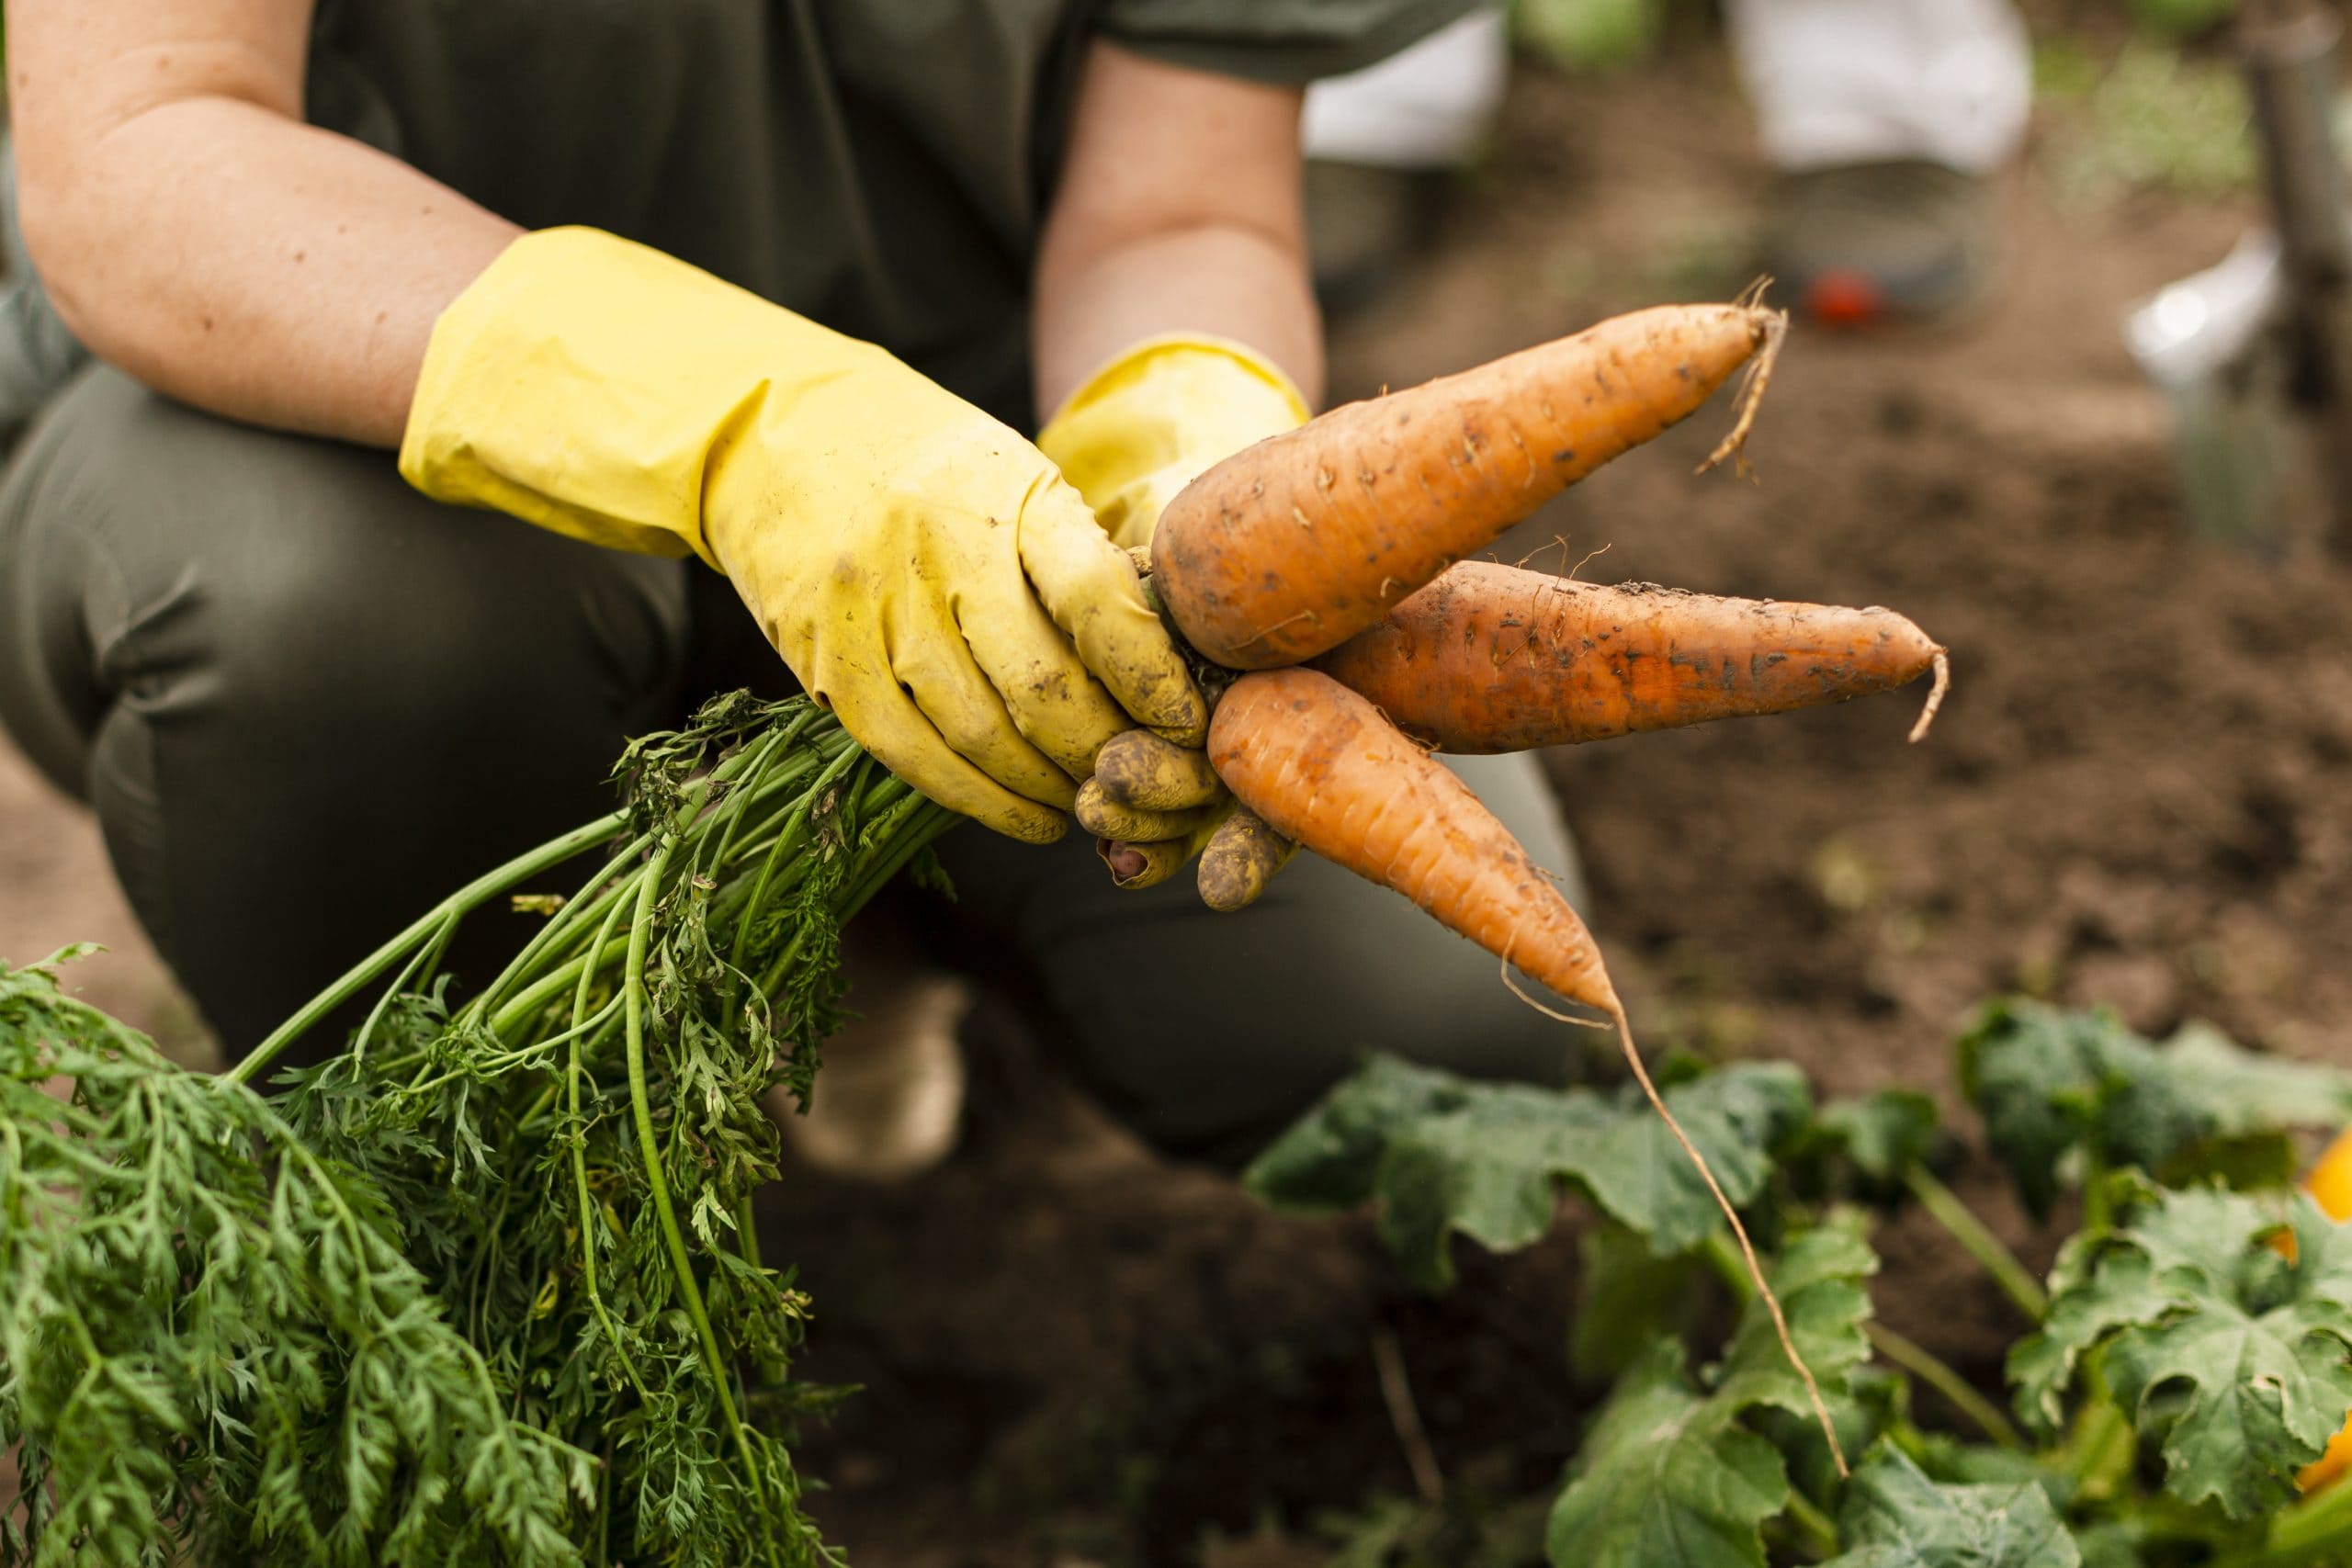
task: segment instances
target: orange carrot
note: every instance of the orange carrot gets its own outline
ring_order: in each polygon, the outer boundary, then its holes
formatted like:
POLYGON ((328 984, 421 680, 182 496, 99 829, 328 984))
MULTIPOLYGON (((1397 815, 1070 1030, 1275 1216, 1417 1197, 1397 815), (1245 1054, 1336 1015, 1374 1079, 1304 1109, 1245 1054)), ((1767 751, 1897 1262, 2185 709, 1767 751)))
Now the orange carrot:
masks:
POLYGON ((1780 315, 1746 303, 1659 307, 1606 321, 1584 332, 1444 378, 1339 409, 1237 454, 1192 482, 1162 512, 1152 544, 1156 588, 1184 635, 1205 658, 1234 669, 1261 669, 1300 663, 1378 621, 1391 606, 1602 464, 1683 419, 1761 349, 1747 409, 1711 464, 1738 448, 1785 323, 1780 315))
POLYGON ((1223 695, 1211 723, 1210 761, 1236 796, 1282 836, 1361 875, 1403 893, 1444 925, 1522 969, 1561 996, 1614 1015, 1622 1009, 1589 931, 1553 882, 1528 860, 1518 842, 1457 776, 1403 736, 1367 702, 1317 671, 1295 668, 1244 676, 1223 695))
POLYGON ((1385 619, 1317 659, 1315 665, 1365 697, 1414 739, 1453 753, 1505 752, 1594 740, 1730 716, 1765 714, 1841 701, 1904 684, 1936 668, 1941 694, 1945 651, 1905 618, 1890 611, 1716 597, 1639 582, 1607 588, 1493 563, 1464 561, 1397 605, 1385 619))
POLYGON ((1368 879, 1403 894, 1448 928, 1487 948, 1563 997, 1608 1013, 1635 1078, 1702 1178, 1729 1223, 1792 1364, 1803 1377, 1841 1473, 1845 1463, 1825 1403, 1792 1340, 1742 1223, 1704 1159, 1659 1096, 1633 1042, 1627 1016, 1585 924, 1555 886, 1461 780, 1388 722, 1371 703, 1317 670, 1287 669, 1244 675, 1225 693, 1211 720, 1210 761, 1238 799, 1277 833, 1368 879))

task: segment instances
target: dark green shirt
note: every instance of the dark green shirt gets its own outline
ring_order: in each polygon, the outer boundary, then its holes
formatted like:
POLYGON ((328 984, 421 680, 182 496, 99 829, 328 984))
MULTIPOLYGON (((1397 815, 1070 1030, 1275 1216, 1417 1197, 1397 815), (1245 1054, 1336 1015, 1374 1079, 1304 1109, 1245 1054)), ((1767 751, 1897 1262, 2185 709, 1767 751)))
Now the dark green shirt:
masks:
MULTIPOLYGON (((1370 63, 1471 8, 1475 0, 319 0, 306 108, 311 120, 390 152, 504 217, 530 228, 586 223, 662 248, 841 331, 875 341, 1018 426, 1028 425, 1028 276, 1083 45, 1095 34, 1173 63, 1268 81, 1299 83, 1370 63)), ((20 299, 0 311, 0 394, 23 378, 56 328, 20 299)))

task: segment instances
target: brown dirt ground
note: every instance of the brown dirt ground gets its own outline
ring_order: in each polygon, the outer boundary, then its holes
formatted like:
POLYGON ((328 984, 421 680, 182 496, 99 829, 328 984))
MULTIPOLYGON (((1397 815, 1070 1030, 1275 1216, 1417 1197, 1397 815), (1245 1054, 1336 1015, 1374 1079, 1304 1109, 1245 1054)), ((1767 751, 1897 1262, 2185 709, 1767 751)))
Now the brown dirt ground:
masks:
MULTIPOLYGON (((2069 206, 2030 170, 2006 192, 2015 248, 1998 300, 1965 325, 1926 337, 1794 342, 1758 434, 1758 486, 1688 472, 1720 426, 1680 433, 1587 484, 1531 525, 1514 549, 1558 536, 1595 580, 1645 579, 1720 592, 1896 605, 1952 646, 1959 685, 1930 743, 1906 749, 1907 699, 1649 738, 1557 756, 1555 772, 1589 863, 1602 941, 1650 1043, 1795 1060, 1833 1093, 1905 1083, 1949 1089, 1946 1041, 1973 1001, 2007 987, 2112 1004, 2150 1031, 2198 1015, 2279 1051, 2352 1062, 2352 818, 2338 803, 2352 750, 2352 629, 2340 570, 2273 571, 2187 540, 2158 408, 2123 353, 2117 321, 2128 302, 2221 254, 2250 211, 2148 197, 2069 206)), ((1464 1288, 1437 1302, 1414 1297, 1384 1265, 1362 1223, 1306 1225, 1265 1216, 1223 1179, 1148 1156, 1034 1062, 1001 1010, 974 1032, 981 1088, 965 1148, 939 1173, 880 1194, 803 1177, 780 1192, 769 1223, 820 1304, 810 1372, 866 1388, 805 1451, 830 1529, 865 1564, 900 1565, 1312 1561, 1311 1521, 1410 1482, 1374 1377, 1373 1337, 1396 1335, 1442 1465, 1489 1490, 1535 1490, 1555 1476, 1585 1404, 1561 1355, 1577 1262, 1565 1239, 1510 1260, 1466 1259, 1464 1288)), ((1763 177, 1721 61, 1703 50, 1603 85, 1524 75, 1492 165, 1458 197, 1426 256, 1391 297, 1340 328, 1334 367, 1343 393, 1417 380, 1645 302, 1726 293, 1763 177)), ((117 945, 85 978, 105 1006, 177 1028, 169 989, 113 894, 88 825, 0 754, 0 952, 22 959, 76 937, 117 945)), ((1906 1224, 1883 1233, 1883 1314, 1990 1383, 2006 1324, 1990 1292, 1906 1224)), ((1963 1182, 2032 1257, 2047 1249, 1978 1172, 1963 1182)))

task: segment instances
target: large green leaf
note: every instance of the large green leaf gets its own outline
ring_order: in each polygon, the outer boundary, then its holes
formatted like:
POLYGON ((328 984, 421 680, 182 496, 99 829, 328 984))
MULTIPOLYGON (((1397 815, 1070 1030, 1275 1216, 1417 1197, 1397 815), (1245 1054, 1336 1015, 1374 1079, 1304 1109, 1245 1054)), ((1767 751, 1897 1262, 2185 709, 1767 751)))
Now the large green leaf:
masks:
POLYGON ((1880 1203, 1900 1196, 1910 1170, 1929 1163, 1942 1136, 1936 1103, 1928 1096, 1912 1090, 1889 1089, 1860 1099, 1835 1100, 1823 1104, 1781 1156, 1782 1169, 1796 1190, 1808 1198, 1828 1201, 1846 1196, 1880 1203))
POLYGON ((1951 1484, 1933 1481, 1899 1450, 1884 1444, 1874 1450, 1852 1479, 1840 1517, 1840 1537, 1851 1550, 1830 1561, 1825 1568, 2081 1568, 2080 1551, 2040 1484, 2030 1480, 1997 1484, 1951 1484))
MULTIPOLYGON (((1692 1379, 1679 1344, 1660 1339, 1620 1384, 1589 1435, 1551 1516, 1546 1550, 1555 1568, 1763 1568, 1760 1526, 1789 1506, 1790 1486, 1781 1452, 1746 1422, 1759 1409, 1811 1410, 1802 1382, 1785 1358, 1761 1302, 1751 1302, 1724 1362, 1703 1379, 1692 1379)), ((1849 1230, 1827 1229, 1797 1235, 1771 1274, 1794 1340, 1827 1393, 1835 1397, 1869 1351, 1862 1326, 1871 1310, 1862 1281, 1877 1264, 1867 1245, 1849 1230)))
MULTIPOLYGON (((1662 1257, 1688 1250, 1721 1222, 1702 1177, 1647 1102, 1630 1088, 1611 1093, 1475 1082, 1383 1056, 1374 1058, 1263 1153, 1244 1178, 1254 1192, 1280 1206, 1328 1209, 1376 1201, 1385 1235, 1413 1280, 1434 1290, 1453 1279, 1447 1241, 1456 1231, 1498 1252, 1529 1246, 1549 1228, 1561 1186, 1574 1183, 1662 1257)), ((1802 1076, 1783 1064, 1739 1064, 1667 1087, 1665 1099, 1735 1204, 1755 1198, 1770 1170, 1770 1148, 1804 1122, 1811 1101, 1802 1076)))
POLYGON ((1261 1199, 1278 1207, 1314 1210, 1347 1209, 1371 1196, 1393 1129, 1461 1108, 1477 1086, 1467 1080, 1384 1054, 1370 1055, 1356 1072, 1334 1087, 1314 1108, 1258 1156, 1243 1176, 1246 1183, 1261 1199))
POLYGON ((1617 1223, 1605 1221, 1590 1227, 1579 1238, 1579 1294, 1570 1327, 1570 1363, 1579 1378, 1599 1382, 1616 1378, 1641 1359, 1658 1337, 1678 1332, 1687 1324, 1698 1298, 1690 1289, 1691 1280, 1703 1265, 1696 1253, 1666 1258, 1656 1256, 1644 1238, 1617 1223))
POLYGON ((2335 1228, 2307 1198, 2283 1203, 2233 1193, 2197 1190, 2156 1195, 2118 1231, 2078 1239, 2061 1266, 2061 1285, 2042 1330, 2012 1350, 2010 1374, 2020 1416, 2039 1432, 2054 1431, 2080 1364, 2097 1351, 2108 1388, 2143 1428, 2162 1432, 2166 1490, 2190 1505, 2211 1501, 2232 1518, 2246 1518, 2292 1499, 2296 1470, 2318 1456, 2352 1405, 2352 1238, 2335 1228), (2283 1227, 2290 1223, 2297 1246, 2293 1261, 2265 1243, 2283 1227))
POLYGON ((1959 1043, 1962 1086, 1984 1120, 1989 1143, 2009 1168, 2029 1208, 2043 1215, 2057 1192, 2061 1160, 2078 1148, 2111 1166, 2133 1166, 2169 1176, 2214 1168, 2277 1173, 2276 1159, 2249 1159, 2250 1143, 2286 1127, 2338 1125, 2352 1118, 2352 1075, 2328 1066, 2269 1056, 2244 1050, 2207 1025, 2192 1023, 2159 1047, 2135 1034, 2108 1011, 2066 1011, 2017 998, 1989 1005, 1959 1043))
POLYGON ((1917 1090, 1884 1090, 1861 1100, 1837 1101, 1824 1107, 1816 1122, 1823 1131, 1838 1141, 1847 1157, 1865 1178, 1881 1184, 1898 1183, 1909 1168, 1924 1162, 1933 1147, 1939 1124, 1934 1100, 1917 1090))

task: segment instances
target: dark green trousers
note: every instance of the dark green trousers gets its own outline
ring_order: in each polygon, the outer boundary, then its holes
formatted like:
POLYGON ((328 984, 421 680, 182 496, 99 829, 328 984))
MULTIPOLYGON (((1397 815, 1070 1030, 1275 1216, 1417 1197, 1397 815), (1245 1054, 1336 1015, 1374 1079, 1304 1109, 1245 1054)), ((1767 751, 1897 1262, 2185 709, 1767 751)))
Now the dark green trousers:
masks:
MULTIPOLYGON (((498 515, 444 507, 408 489, 387 454, 259 430, 194 412, 98 366, 84 371, 27 435, 0 490, 0 723, 51 780, 90 804, 139 919, 234 1055, 382 939, 463 880, 613 804, 605 776, 626 737, 675 722, 713 690, 789 685, 725 582, 697 567, 587 547, 498 515)), ((1041 850, 967 827, 941 846, 959 899, 935 914, 941 947, 1015 970, 1044 1034, 1084 1082, 1146 1135, 1173 1152, 1228 1155, 1277 1129, 1368 1049, 1388 1049, 1483 1075, 1560 1078, 1581 1038, 1514 1001, 1487 954, 1437 928, 1404 900, 1304 856, 1252 911, 1225 918, 1204 910, 1185 877, 1143 894, 1114 891, 1081 834, 1041 850)), ((1543 864, 1570 873, 1573 853, 1532 759, 1475 759, 1458 767, 1543 864)), ((480 924, 462 983, 520 937, 495 915, 480 924)))

